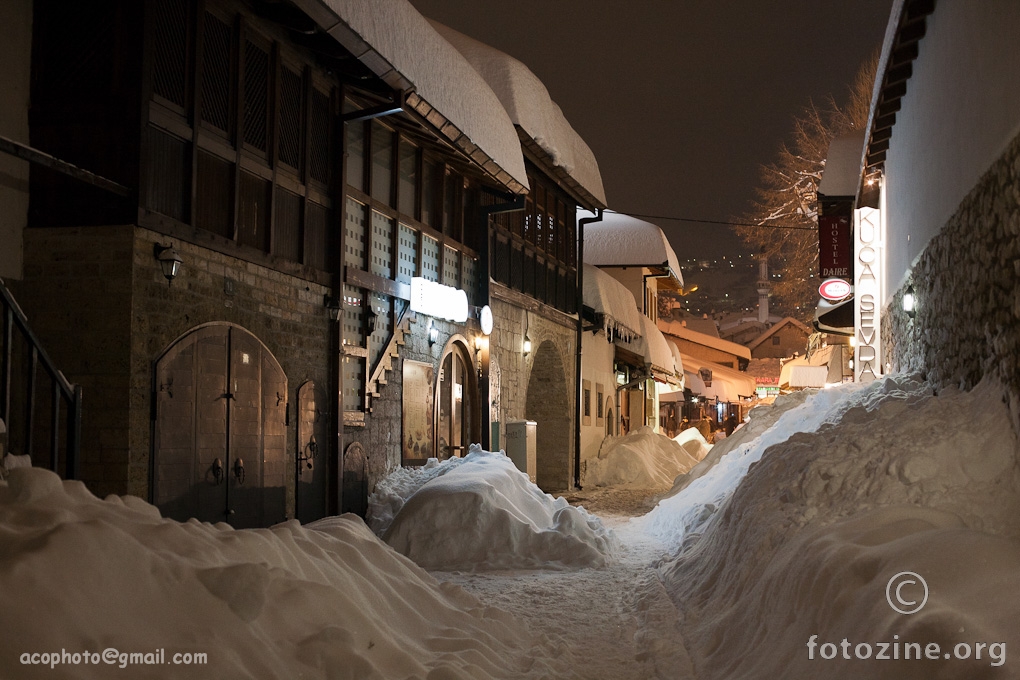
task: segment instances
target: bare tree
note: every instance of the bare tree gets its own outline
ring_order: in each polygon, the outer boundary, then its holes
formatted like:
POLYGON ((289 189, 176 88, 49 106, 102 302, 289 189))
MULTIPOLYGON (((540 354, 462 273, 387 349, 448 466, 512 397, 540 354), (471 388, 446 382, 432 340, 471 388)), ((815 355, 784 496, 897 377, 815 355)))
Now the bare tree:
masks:
POLYGON ((862 65, 850 87, 846 103, 841 107, 830 94, 820 105, 810 102, 794 120, 794 128, 790 140, 780 147, 776 160, 760 168, 760 181, 752 208, 740 221, 757 226, 737 227, 736 231, 753 251, 767 255, 771 274, 771 307, 777 314, 793 316, 806 321, 811 317, 818 298, 818 278, 817 189, 824 167, 829 145, 833 138, 866 125, 878 57, 876 53, 862 65))

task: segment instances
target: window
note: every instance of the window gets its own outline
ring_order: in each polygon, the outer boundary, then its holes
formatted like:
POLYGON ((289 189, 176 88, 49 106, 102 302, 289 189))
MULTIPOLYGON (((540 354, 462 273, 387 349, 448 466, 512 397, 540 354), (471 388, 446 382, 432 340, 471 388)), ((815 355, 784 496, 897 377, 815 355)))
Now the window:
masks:
POLYGON ((778 335, 774 335, 772 338, 772 344, 777 346, 780 345, 780 341, 781 341, 780 337, 778 335))
POLYGON ((583 380, 583 417, 582 424, 587 425, 591 425, 591 405, 592 389, 590 380, 583 380))
POLYGON ((596 384, 596 425, 602 426, 604 419, 604 388, 602 384, 596 384))
POLYGON ((392 206, 392 178, 394 133, 376 121, 372 121, 371 129, 372 133, 371 143, 372 147, 372 167, 371 174, 372 184, 371 191, 372 197, 388 206, 392 206))
MULTIPOLYGON (((259 261, 258 252, 277 257, 264 261, 270 266, 279 261, 327 270, 337 265, 329 247, 333 237, 328 225, 332 206, 331 173, 338 160, 333 154, 335 78, 316 66, 314 56, 291 43, 273 41, 258 18, 213 2, 199 18, 180 0, 154 0, 154 28, 152 40, 152 96, 147 127, 142 136, 144 146, 140 204, 144 208, 143 225, 158 229, 164 217, 243 245, 237 256, 259 261), (194 121, 188 106, 198 103, 194 121)), ((294 268, 283 264, 284 272, 294 268)))

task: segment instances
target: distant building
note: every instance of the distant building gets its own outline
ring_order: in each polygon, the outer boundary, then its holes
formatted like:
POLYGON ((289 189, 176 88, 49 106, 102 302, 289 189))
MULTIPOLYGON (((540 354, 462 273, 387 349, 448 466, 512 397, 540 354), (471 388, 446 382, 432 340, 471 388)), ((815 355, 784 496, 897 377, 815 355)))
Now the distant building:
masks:
POLYGON ((791 317, 787 317, 773 325, 755 339, 747 343, 747 347, 750 349, 752 358, 756 359, 771 358, 784 358, 791 357, 796 353, 802 354, 806 352, 809 338, 812 332, 805 324, 791 317))

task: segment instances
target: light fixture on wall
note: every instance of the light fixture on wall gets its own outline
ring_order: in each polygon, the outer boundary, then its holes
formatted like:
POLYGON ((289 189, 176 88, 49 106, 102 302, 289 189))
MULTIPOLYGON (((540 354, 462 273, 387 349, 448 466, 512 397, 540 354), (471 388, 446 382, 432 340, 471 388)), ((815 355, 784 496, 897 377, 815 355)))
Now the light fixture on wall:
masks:
POLYGON ((532 349, 532 343, 529 337, 525 336, 523 343, 523 353, 526 357, 529 355, 532 349))
POLYGON ((178 274, 183 260, 173 245, 165 246, 155 242, 153 250, 155 259, 159 262, 162 272, 168 283, 168 288, 172 281, 178 274))
POLYGON ((435 326, 433 320, 430 319, 427 327, 428 331, 428 342, 430 346, 434 345, 439 339, 439 330, 435 326))
POLYGON ((914 319, 916 312, 916 300, 913 286, 908 284, 903 296, 902 304, 903 310, 908 316, 909 318, 914 319))
POLYGON ((323 303, 327 310, 329 317, 332 322, 338 322, 340 317, 341 307, 339 298, 328 294, 324 294, 323 299, 323 303))

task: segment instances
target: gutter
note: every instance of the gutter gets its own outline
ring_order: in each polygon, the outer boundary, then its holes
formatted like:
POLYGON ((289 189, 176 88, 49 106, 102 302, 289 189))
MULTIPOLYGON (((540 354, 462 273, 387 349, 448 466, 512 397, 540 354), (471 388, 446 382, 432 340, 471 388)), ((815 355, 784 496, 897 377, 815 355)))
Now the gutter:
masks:
POLYGON ((595 216, 578 219, 577 274, 576 307, 577 313, 576 356, 575 371, 576 375, 575 394, 575 427, 574 486, 580 489, 581 435, 581 421, 582 395, 581 390, 583 322, 584 246, 584 227, 588 224, 603 221, 603 208, 597 208, 595 216))

